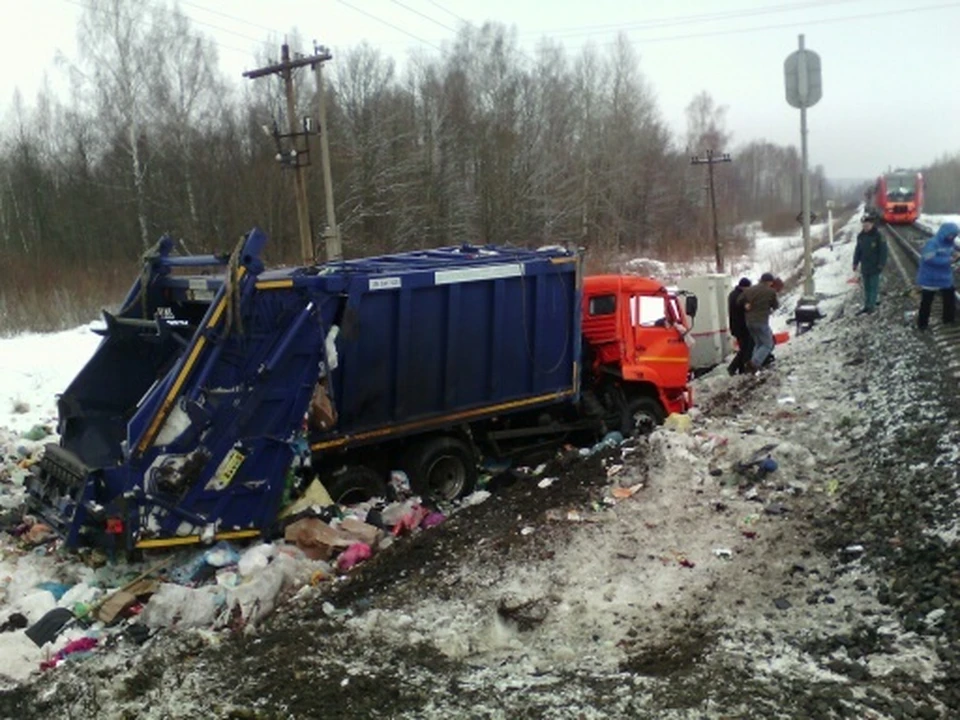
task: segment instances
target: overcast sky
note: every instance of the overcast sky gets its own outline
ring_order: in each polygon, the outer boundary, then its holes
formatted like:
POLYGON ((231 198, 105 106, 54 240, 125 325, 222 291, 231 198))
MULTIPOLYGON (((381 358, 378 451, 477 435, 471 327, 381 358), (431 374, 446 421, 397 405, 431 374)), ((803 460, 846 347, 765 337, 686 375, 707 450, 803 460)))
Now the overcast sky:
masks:
MULTIPOLYGON (((218 44, 222 69, 241 83, 240 73, 257 65, 254 53, 266 49, 276 58, 278 50, 265 39, 298 27, 302 36, 328 46, 335 53, 366 40, 401 62, 413 48, 439 54, 464 22, 479 24, 492 19, 513 28, 528 51, 543 37, 562 40, 573 54, 588 42, 604 48, 624 31, 639 53, 641 70, 655 92, 662 115, 677 134, 685 132, 684 108, 695 94, 704 89, 727 108, 734 145, 761 138, 784 144, 799 144, 799 111, 788 106, 784 97, 783 60, 797 47, 798 33, 805 33, 806 47, 820 54, 823 71, 823 99, 808 111, 811 164, 823 164, 831 178, 867 178, 893 166, 919 166, 960 150, 960 90, 958 86, 960 1, 910 0, 529 0, 181 0, 181 10, 218 44)), ((64 76, 54 61, 57 53, 75 57, 75 24, 86 0, 0 0, 6 39, 0 46, 0 60, 6 71, 0 79, 0 112, 7 115, 16 86, 31 105, 46 73, 55 88, 64 76)))

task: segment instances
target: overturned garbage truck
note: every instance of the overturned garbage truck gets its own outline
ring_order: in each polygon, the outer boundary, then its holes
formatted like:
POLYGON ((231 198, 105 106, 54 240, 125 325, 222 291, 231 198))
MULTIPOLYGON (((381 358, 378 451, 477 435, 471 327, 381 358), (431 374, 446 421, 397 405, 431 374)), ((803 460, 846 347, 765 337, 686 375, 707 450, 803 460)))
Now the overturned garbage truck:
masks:
POLYGON ((303 483, 303 474, 318 477, 336 501, 384 494, 390 470, 404 469, 417 493, 448 500, 472 491, 482 459, 503 460, 580 435, 629 430, 690 407, 688 331, 697 298, 687 297, 684 305, 658 281, 633 276, 582 277, 581 254, 554 247, 535 251, 503 247, 454 247, 284 269, 265 270, 261 257, 266 235, 254 228, 228 256, 175 256, 170 237, 160 239, 116 315, 105 312, 100 346, 58 400, 60 443, 48 446, 28 485, 33 507, 62 532, 68 546, 105 545, 129 550, 269 534, 282 506, 303 483))

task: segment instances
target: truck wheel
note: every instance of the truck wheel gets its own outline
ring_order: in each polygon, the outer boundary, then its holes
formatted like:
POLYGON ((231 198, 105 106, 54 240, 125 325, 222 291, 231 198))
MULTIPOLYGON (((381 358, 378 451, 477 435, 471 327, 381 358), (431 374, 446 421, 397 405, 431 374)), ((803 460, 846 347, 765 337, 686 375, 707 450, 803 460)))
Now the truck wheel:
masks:
POLYGON ((329 477, 324 484, 329 494, 334 502, 343 505, 348 505, 363 502, 374 497, 386 497, 387 490, 385 481, 377 472, 365 466, 356 465, 345 468, 329 477))
POLYGON ((660 402, 655 398, 648 396, 633 397, 628 402, 623 433, 626 436, 649 433, 664 421, 666 415, 660 402))
POLYGON ((413 490, 421 496, 437 500, 450 501, 470 493, 476 484, 478 474, 475 457, 467 443, 456 438, 443 436, 428 440, 410 450, 405 459, 404 466, 408 474, 413 490))

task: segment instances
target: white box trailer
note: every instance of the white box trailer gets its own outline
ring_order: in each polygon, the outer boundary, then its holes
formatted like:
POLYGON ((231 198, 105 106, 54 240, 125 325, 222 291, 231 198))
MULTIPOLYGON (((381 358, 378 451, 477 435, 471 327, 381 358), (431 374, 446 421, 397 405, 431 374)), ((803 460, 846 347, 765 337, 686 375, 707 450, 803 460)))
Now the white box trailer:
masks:
POLYGON ((695 370, 706 370, 719 365, 734 348, 734 340, 729 331, 727 296, 734 287, 730 275, 718 274, 709 274, 680 279, 676 284, 681 291, 689 291, 698 297, 698 309, 691 333, 695 343, 691 349, 691 367, 695 370))

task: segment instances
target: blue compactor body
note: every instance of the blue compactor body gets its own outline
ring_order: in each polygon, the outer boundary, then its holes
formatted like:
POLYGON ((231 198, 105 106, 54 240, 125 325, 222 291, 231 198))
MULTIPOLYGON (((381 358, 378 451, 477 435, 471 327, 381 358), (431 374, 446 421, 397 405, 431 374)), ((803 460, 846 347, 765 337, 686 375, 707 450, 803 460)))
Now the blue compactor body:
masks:
POLYGON ((577 253, 557 248, 536 251, 501 247, 454 247, 267 271, 261 261, 266 235, 254 228, 229 256, 175 256, 171 238, 160 239, 117 314, 104 313, 103 341, 58 401, 60 442, 49 446, 28 485, 34 507, 63 533, 69 546, 106 543, 136 549, 259 535, 271 530, 294 482, 292 469, 304 461, 340 496, 356 489, 376 495, 390 469, 404 467, 421 493, 443 489, 451 498, 471 489, 481 454, 496 455, 514 442, 590 425, 577 410, 579 391, 581 259, 577 253))

